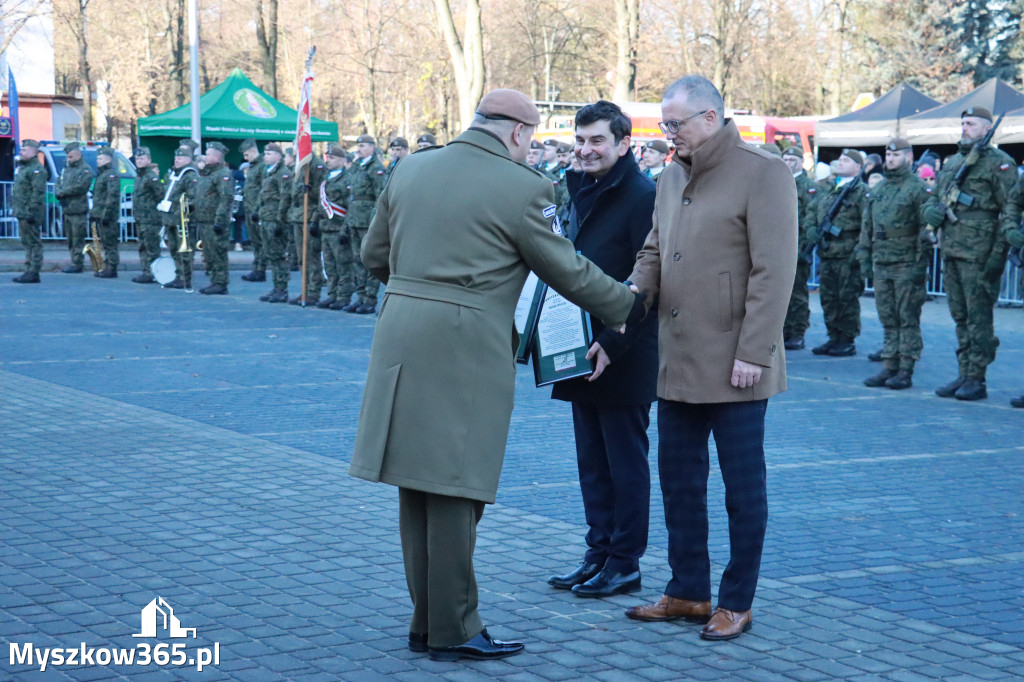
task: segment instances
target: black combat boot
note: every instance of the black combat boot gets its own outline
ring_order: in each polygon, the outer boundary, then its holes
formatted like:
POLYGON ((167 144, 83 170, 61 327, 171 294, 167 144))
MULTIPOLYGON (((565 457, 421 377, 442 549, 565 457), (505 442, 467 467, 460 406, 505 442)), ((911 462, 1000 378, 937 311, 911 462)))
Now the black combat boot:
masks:
POLYGON ((276 291, 276 289, 274 289, 259 297, 259 301, 267 302, 276 291))
POLYGON ((833 347, 837 346, 837 342, 831 338, 824 343, 816 347, 812 348, 812 353, 816 355, 828 355, 833 347))
POLYGON ((800 350, 805 348, 805 341, 803 335, 799 336, 793 336, 784 339, 784 346, 785 350, 792 350, 790 351, 800 350))
POLYGON ((864 385, 870 387, 882 387, 886 386, 888 381, 897 375, 896 370, 889 369, 885 368, 878 374, 868 378, 863 381, 864 385))
POLYGON ((886 381, 885 385, 889 388, 895 390, 903 390, 912 387, 912 372, 905 370, 901 370, 894 376, 886 381))
POLYGON ((174 280, 162 286, 164 288, 179 289, 184 289, 184 282, 179 278, 175 278, 174 280))
POLYGON ((16 283, 40 283, 40 278, 38 273, 34 272, 27 272, 19 276, 12 278, 12 281, 16 283))
POLYGON ((936 389, 935 394, 943 398, 953 397, 959 389, 963 386, 967 379, 962 375, 953 381, 936 389))
POLYGON ((118 276, 117 272, 114 268, 106 267, 99 272, 95 273, 94 276, 100 278, 117 278, 118 276))
POLYGON ((272 303, 288 303, 288 295, 286 290, 279 290, 275 289, 271 293, 267 299, 267 302, 272 303))
POLYGON ((882 349, 880 349, 867 355, 867 359, 872 362, 879 362, 883 361, 882 353, 882 349))
POLYGON ((323 309, 331 308, 335 302, 334 298, 329 297, 329 298, 323 300, 316 303, 316 307, 323 309))
POLYGON ((144 272, 137 276, 132 278, 132 282, 145 284, 157 282, 150 272, 144 272))
POLYGON ((956 391, 954 395, 956 399, 964 401, 975 401, 987 398, 986 384, 984 379, 969 377, 960 388, 956 391))
POLYGON ((71 274, 78 274, 83 272, 84 270, 83 266, 79 265, 69 265, 64 267, 61 271, 62 273, 71 274))
POLYGON ((212 284, 200 290, 200 293, 206 295, 225 295, 229 292, 226 286, 221 284, 212 284))
POLYGON ((845 342, 838 342, 828 351, 828 355, 834 357, 847 357, 856 355, 856 348, 853 341, 847 341, 845 342))
POLYGON ((265 271, 261 271, 253 270, 252 272, 242 275, 241 278, 242 280, 252 282, 262 282, 266 281, 266 275, 265 271))
POLYGON ((371 314, 376 312, 376 306, 371 304, 360 304, 353 312, 357 314, 371 314))
POLYGON ((1009 402, 1012 407, 1017 408, 1024 408, 1024 394, 1012 398, 1009 402))

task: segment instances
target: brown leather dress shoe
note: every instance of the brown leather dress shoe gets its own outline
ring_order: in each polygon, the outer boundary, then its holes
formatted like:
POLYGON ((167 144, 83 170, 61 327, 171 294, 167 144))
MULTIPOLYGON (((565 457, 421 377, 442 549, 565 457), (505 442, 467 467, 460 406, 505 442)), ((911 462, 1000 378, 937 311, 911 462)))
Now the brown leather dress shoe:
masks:
POLYGON ((664 594, 656 603, 627 609, 624 614, 631 619, 651 622, 683 619, 689 622, 706 623, 711 615, 711 601, 696 601, 677 599, 664 594))
POLYGON ((739 612, 733 611, 720 607, 716 607, 710 620, 700 632, 700 637, 706 640, 717 641, 734 639, 750 629, 752 625, 752 610, 739 612))

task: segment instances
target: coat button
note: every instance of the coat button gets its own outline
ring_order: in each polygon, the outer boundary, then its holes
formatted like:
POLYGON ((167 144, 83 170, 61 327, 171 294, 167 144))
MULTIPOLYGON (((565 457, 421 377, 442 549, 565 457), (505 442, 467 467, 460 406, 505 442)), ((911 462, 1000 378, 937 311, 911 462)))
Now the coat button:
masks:
POLYGON ((674 261, 679 261, 681 257, 679 253, 674 253, 673 258, 674 261))
POLYGON ((678 315, 678 310, 674 308, 671 311, 672 318, 673 317, 677 317, 678 315))
POLYGON ((683 199, 683 204, 688 206, 689 205, 691 204, 691 199, 688 197, 683 199))

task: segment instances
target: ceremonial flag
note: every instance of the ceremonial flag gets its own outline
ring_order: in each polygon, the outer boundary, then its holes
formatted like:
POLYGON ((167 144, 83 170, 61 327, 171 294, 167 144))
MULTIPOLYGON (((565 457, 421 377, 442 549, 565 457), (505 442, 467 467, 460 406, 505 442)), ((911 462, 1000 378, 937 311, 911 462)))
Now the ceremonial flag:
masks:
POLYGON ((312 155, 310 101, 311 87, 313 76, 311 71, 308 67, 303 81, 298 109, 298 117, 296 139, 296 148, 297 152, 296 169, 301 168, 309 161, 312 155))
POLYGON ((15 148, 15 154, 20 151, 19 110, 19 106, 18 93, 13 72, 9 65, 8 100, 8 106, 12 123, 12 129, 15 148))

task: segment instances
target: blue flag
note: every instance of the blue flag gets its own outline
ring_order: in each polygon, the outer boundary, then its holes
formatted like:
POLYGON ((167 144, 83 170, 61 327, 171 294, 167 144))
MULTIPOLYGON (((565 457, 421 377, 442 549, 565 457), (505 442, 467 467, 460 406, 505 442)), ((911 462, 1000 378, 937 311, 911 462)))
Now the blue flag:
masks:
POLYGON ((18 93, 13 72, 9 65, 8 100, 8 105, 12 122, 14 144, 16 154, 20 152, 20 148, 19 107, 18 93))

